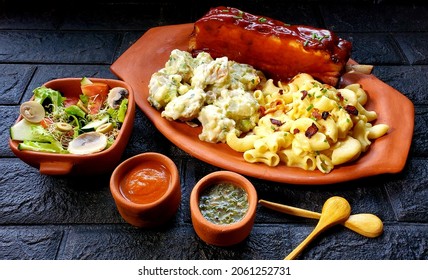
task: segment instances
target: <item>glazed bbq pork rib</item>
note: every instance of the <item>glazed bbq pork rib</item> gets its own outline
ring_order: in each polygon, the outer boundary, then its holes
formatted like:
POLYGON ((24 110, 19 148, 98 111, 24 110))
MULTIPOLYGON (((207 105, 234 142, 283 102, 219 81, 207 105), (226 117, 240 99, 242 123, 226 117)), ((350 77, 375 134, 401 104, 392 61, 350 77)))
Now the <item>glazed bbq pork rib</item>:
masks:
POLYGON ((252 65, 257 69, 261 70, 270 78, 276 80, 287 81, 299 73, 306 73, 320 81, 334 86, 338 83, 338 79, 345 70, 345 66, 350 56, 352 46, 350 42, 340 38, 329 30, 300 25, 289 25, 277 20, 266 17, 253 15, 232 7, 218 7, 212 9, 194 24, 194 28, 189 43, 189 50, 194 55, 202 51, 209 52, 213 58, 226 56, 231 60, 252 65))

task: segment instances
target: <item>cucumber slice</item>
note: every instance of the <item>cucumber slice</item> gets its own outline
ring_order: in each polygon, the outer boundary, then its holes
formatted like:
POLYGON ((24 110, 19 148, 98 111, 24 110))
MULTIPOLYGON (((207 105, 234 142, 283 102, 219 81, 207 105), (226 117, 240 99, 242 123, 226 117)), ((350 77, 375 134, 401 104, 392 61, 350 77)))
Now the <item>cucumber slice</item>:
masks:
POLYGON ((80 129, 86 132, 93 131, 97 129, 100 126, 108 122, 109 118, 109 116, 106 116, 101 119, 97 120, 95 120, 89 123, 80 129))
POLYGON ((26 119, 22 119, 17 123, 10 128, 10 136, 12 140, 22 141, 26 140, 33 141, 41 141, 45 140, 46 142, 46 134, 40 124, 36 124, 28 122, 26 119))
POLYGON ((92 84, 93 83, 89 78, 85 77, 84 76, 81 80, 81 86, 89 84, 92 84))

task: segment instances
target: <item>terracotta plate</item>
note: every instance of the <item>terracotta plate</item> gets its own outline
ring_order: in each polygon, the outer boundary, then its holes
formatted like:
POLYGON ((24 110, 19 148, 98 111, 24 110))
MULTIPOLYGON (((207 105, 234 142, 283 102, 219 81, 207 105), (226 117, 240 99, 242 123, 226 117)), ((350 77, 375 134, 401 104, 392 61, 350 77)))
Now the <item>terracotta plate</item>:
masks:
POLYGON ((201 132, 201 128, 193 128, 183 123, 169 121, 161 117, 160 112, 150 106, 147 100, 148 94, 148 85, 152 74, 163 67, 173 49, 187 50, 188 40, 193 28, 193 23, 158 27, 150 29, 112 64, 111 71, 133 87, 136 102, 139 107, 150 119, 161 133, 177 146, 191 155, 212 165, 253 177, 278 182, 296 184, 325 184, 336 183, 384 173, 398 173, 403 169, 406 162, 412 138, 414 125, 414 107, 411 101, 399 92, 381 81, 372 75, 368 75, 352 73, 345 74, 342 78, 341 84, 360 83, 368 93, 369 100, 365 107, 378 113, 378 123, 384 123, 390 126, 388 134, 374 141, 369 150, 356 161, 346 165, 335 167, 331 173, 325 174, 318 171, 306 171, 299 168, 292 168, 281 165, 274 167, 269 167, 263 164, 253 164, 245 162, 241 153, 235 152, 225 144, 214 144, 201 141, 197 138, 201 132))

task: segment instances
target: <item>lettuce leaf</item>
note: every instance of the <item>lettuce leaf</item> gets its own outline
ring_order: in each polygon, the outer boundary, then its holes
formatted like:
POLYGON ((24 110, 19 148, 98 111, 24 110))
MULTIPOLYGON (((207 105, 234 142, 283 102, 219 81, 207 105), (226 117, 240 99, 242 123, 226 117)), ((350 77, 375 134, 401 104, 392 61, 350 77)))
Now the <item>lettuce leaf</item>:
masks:
POLYGON ((51 112, 56 113, 58 110, 58 108, 63 106, 63 102, 67 99, 66 98, 62 96, 60 92, 52 89, 42 86, 33 90, 34 96, 34 101, 35 101, 43 105, 48 112, 51 112))
POLYGON ((26 140, 21 143, 19 143, 18 148, 20 150, 28 150, 40 152, 59 153, 68 153, 68 151, 63 149, 59 143, 58 142, 46 143, 26 140))

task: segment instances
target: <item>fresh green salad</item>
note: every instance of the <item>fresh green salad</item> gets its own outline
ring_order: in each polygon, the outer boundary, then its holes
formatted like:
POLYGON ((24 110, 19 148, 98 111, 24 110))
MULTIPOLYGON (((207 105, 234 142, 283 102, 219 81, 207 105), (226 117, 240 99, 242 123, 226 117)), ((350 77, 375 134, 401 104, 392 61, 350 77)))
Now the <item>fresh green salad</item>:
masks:
POLYGON ((20 141, 17 149, 51 153, 72 154, 90 154, 102 151, 111 146, 117 137, 126 114, 128 106, 128 93, 127 89, 120 87, 109 88, 108 84, 93 82, 84 76, 81 81, 82 94, 75 100, 64 97, 61 92, 44 86, 34 89, 34 98, 30 101, 24 102, 20 107, 20 114, 24 117, 10 128, 10 136, 12 140, 20 141))

